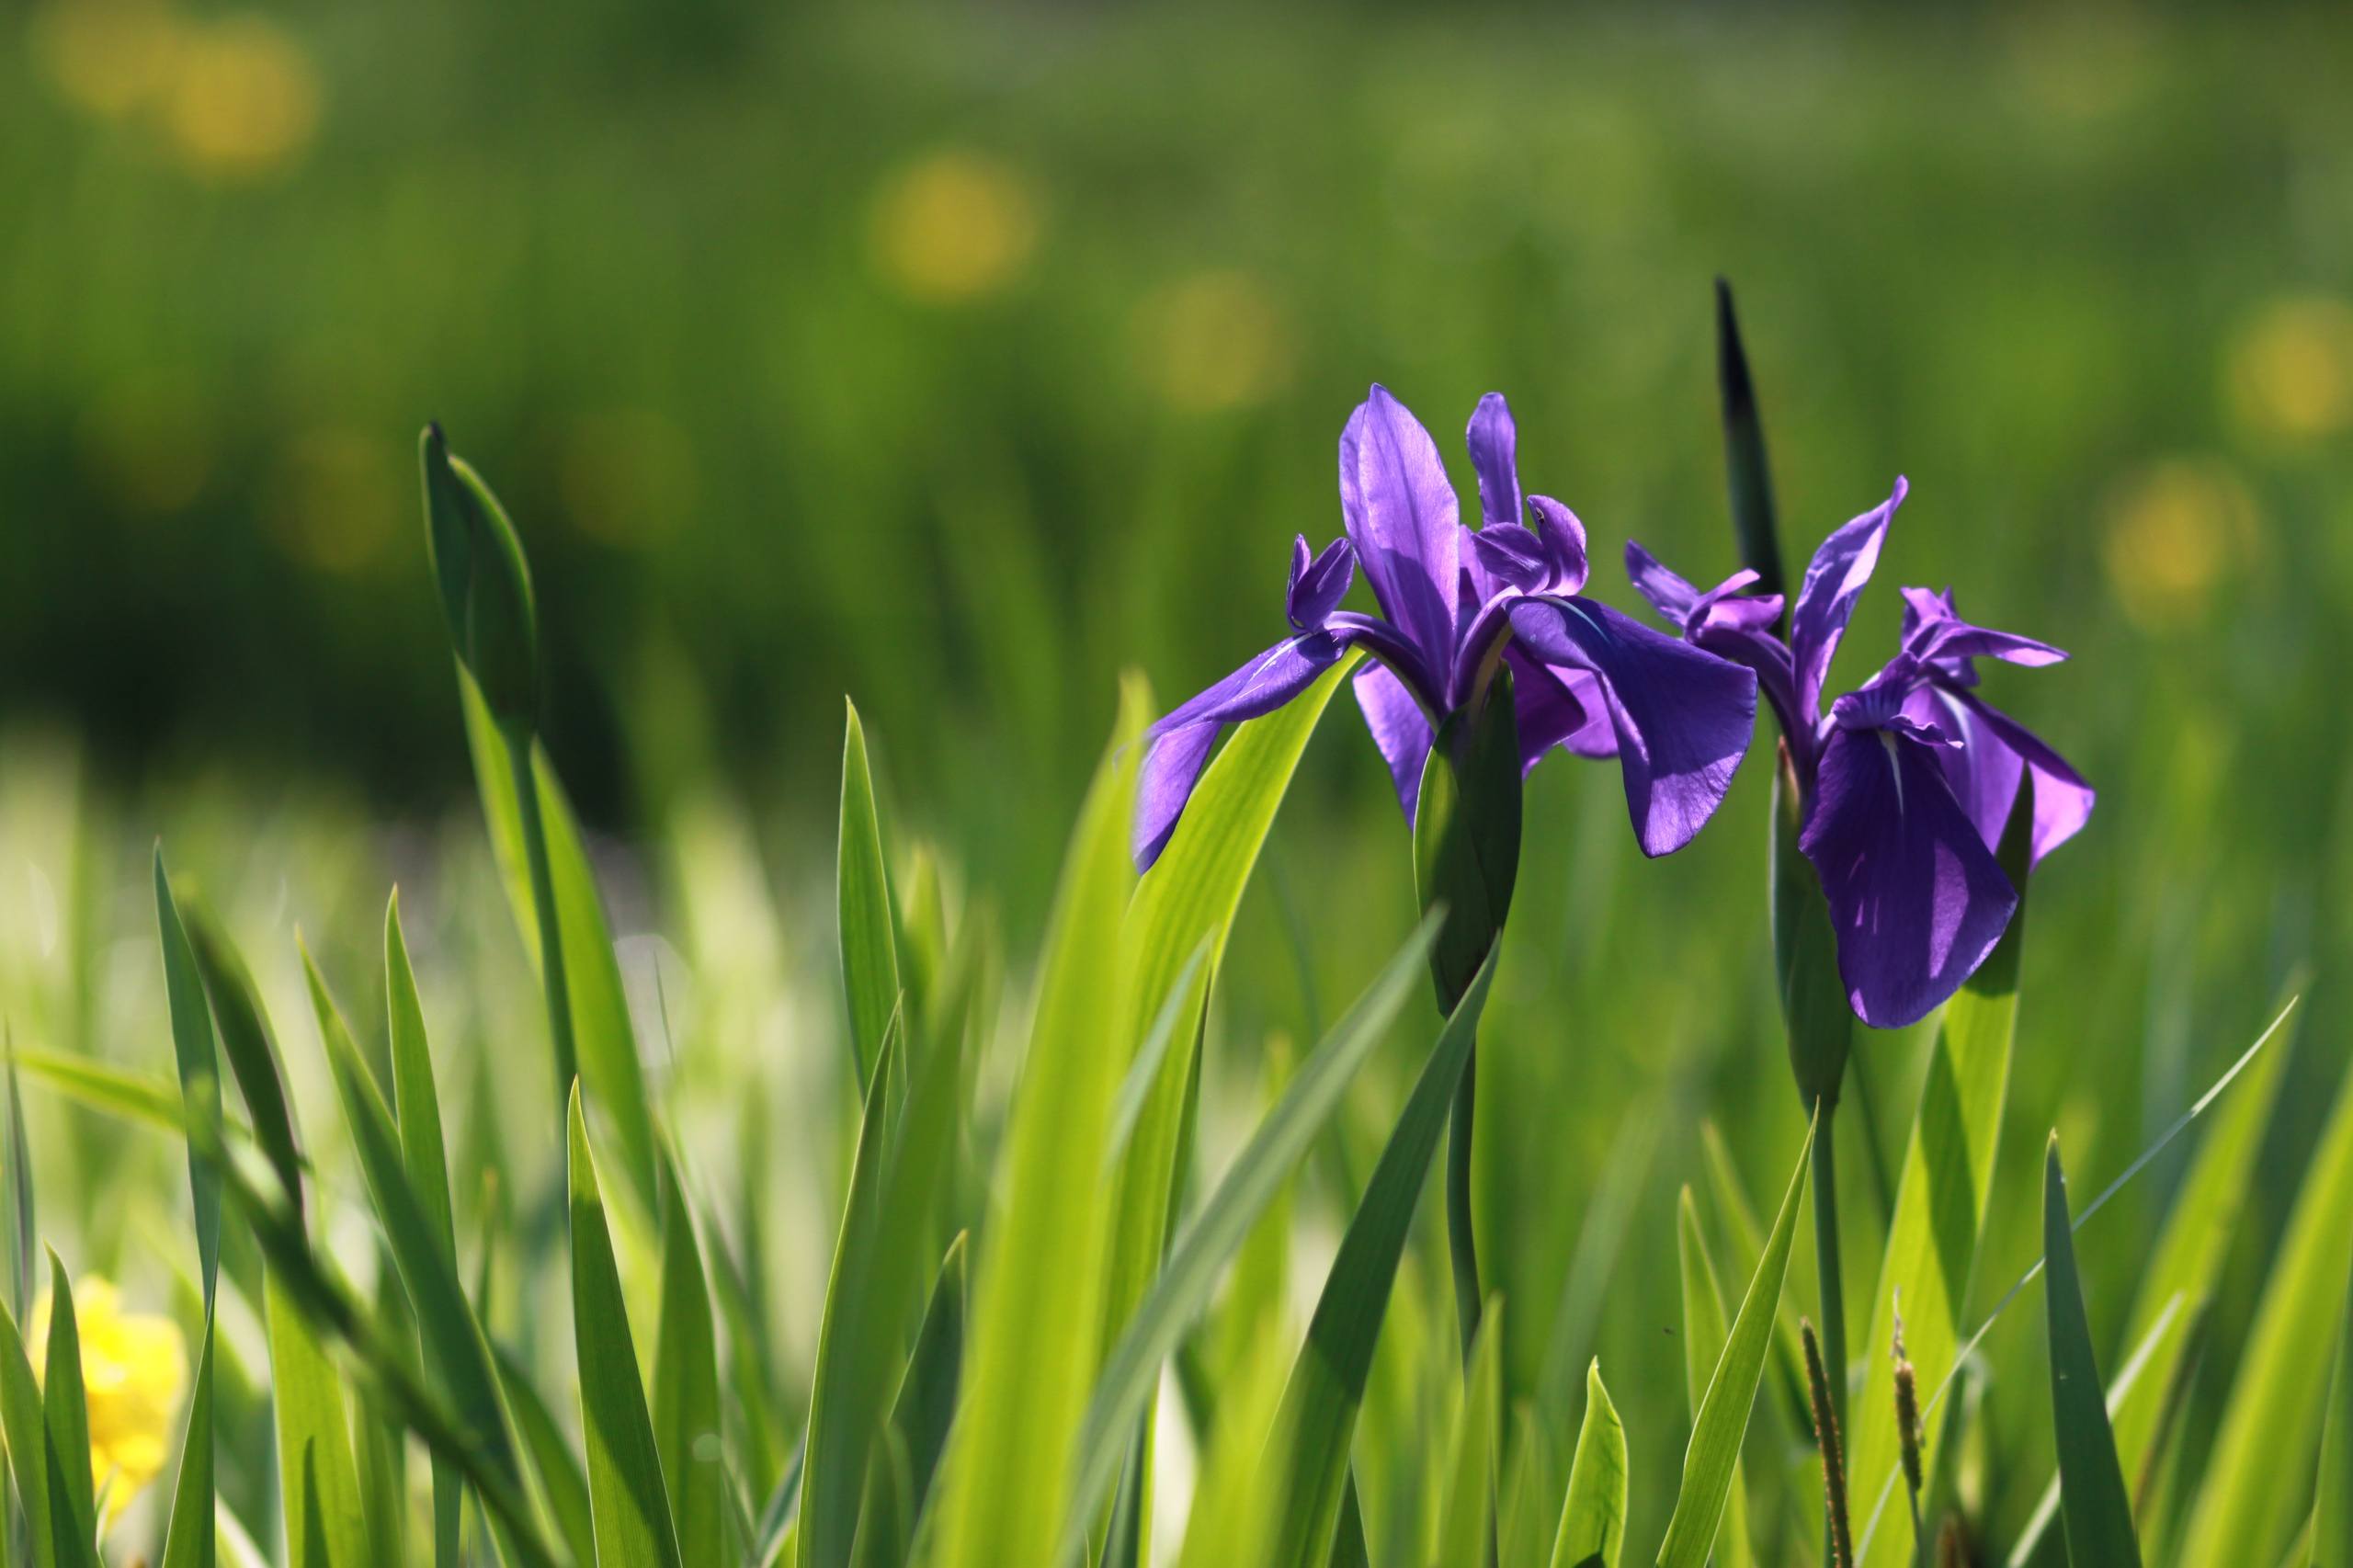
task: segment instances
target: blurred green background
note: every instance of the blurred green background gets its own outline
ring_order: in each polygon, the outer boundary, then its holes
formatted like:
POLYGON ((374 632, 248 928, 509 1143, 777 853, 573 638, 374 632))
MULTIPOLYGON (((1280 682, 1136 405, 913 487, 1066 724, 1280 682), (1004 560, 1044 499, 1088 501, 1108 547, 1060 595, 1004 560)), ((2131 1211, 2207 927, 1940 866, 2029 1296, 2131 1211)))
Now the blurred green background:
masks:
MULTIPOLYGON (((0 17, 0 994, 28 1037, 160 1063, 142 866, 159 832, 263 947, 295 920, 358 953, 394 874, 449 965, 494 972, 529 1020, 519 952, 494 917, 471 945, 451 889, 489 885, 419 522, 413 438, 435 416, 506 498, 532 554, 548 649, 551 749, 604 846, 624 945, 660 932, 757 1001, 713 1058, 676 1062, 674 1092, 719 1119, 743 1081, 830 1084, 831 839, 842 694, 861 705, 898 831, 934 843, 957 896, 1027 952, 1123 665, 1176 701, 1273 639, 1290 535, 1335 535, 1337 429, 1374 378, 1420 413, 1466 483, 1458 434, 1481 392, 1505 389, 1518 416, 1525 482, 1576 506, 1594 535, 1597 592, 1631 607, 1615 556, 1630 535, 1705 581, 1731 567, 1714 410, 1710 278, 1738 286, 1793 560, 1905 472, 1915 486, 1838 672, 1858 682, 1890 649, 1900 583, 1954 584, 1972 617, 2071 648, 2066 666, 1993 675, 1992 697, 2063 749, 2103 790, 2098 815, 2038 881, 1992 1273, 2034 1256, 2033 1152, 2054 1122, 2093 1191, 2252 1039, 2296 964, 2320 974, 2272 1160, 2284 1193, 2344 1064, 2353 778, 2342 719, 2353 631, 2353 13, 2322 5, 2201 17, 2150 8, 1644 13, 687 3, 233 8, 168 0, 42 0, 0 17)), ((1538 774, 1482 1142, 1521 1389, 1597 1342, 1634 1426, 1639 1519, 1660 1518, 1683 1432, 1639 1414, 1680 1409, 1670 1206, 1713 1113, 1763 1201, 1802 1131, 1780 1064, 1763 934, 1764 769, 1753 760, 1719 822, 1683 856, 1644 864, 1626 833, 1615 771, 1557 759, 1538 774), (1623 1250, 1588 1221, 1612 1172, 1629 1168, 1623 1250)), ((1247 1106, 1268 1033, 1310 1040, 1411 925, 1410 872, 1384 776, 1347 711, 1312 749, 1244 921, 1220 1016, 1226 1099, 1247 1106)), ((2174 1161, 2084 1234, 2095 1328, 2112 1338, 2174 1161)), ((2040 1375, 2038 1305, 1990 1342, 2024 1455, 2040 1375)), ((1908 1118, 1911 1040, 1862 1048, 1888 1141, 1908 1118)), ((1987 1476, 1988 1510, 2015 1519, 2045 1474, 2029 1457, 1987 1476)), ((1367 1140, 1392 1115, 1404 1050, 1356 1107, 1367 1140)), ((1858 1286, 1878 1257, 1869 1204, 1850 1202, 1858 1286)), ((2251 1260, 2280 1216, 2247 1216, 2251 1260)))

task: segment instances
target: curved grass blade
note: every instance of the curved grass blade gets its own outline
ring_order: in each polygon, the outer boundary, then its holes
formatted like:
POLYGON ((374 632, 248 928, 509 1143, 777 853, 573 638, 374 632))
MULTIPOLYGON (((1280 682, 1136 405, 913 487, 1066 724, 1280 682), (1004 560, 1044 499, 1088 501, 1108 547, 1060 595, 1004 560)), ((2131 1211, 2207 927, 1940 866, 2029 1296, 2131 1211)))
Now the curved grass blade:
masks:
MULTIPOLYGON (((456 1260, 453 1211, 437 1083, 418 991, 401 922, 397 888, 387 902, 383 937, 388 1026, 394 1095, 394 1110, 405 1172, 454 1276, 456 1260)), ((459 1568, 463 1488, 450 1462, 437 1454, 431 1461, 435 1568, 459 1568)))
POLYGON ((2044 1191, 2044 1257, 2053 1422, 2062 1491, 2063 1517, 2070 1561, 2086 1568, 2137 1568, 2142 1559, 2090 1336, 2074 1252, 2064 1179, 2055 1131, 2047 1146, 2044 1191))
POLYGON ((1004 1150, 1004 1204, 979 1260, 964 1405, 942 1483, 935 1561, 948 1568, 987 1568, 1047 1561, 1062 1525, 1075 1434, 1097 1365, 1112 1202, 1099 1174, 1117 1082, 1131 1040, 1131 989, 1120 950, 1120 920, 1136 882, 1127 846, 1148 694, 1132 679, 1123 688, 1120 722, 1082 810, 1057 891, 1029 1050, 1015 1094, 1004 1150))
POLYGON ((1272 1562, 1296 1568, 1321 1568, 1329 1555, 1349 1469, 1350 1445, 1377 1339, 1415 1211, 1470 1052, 1495 970, 1492 951, 1444 1028, 1385 1146, 1338 1248, 1288 1385, 1267 1457, 1274 1474, 1282 1477, 1283 1508, 1272 1562))
POLYGON ((49 1253, 51 1286, 51 1305, 41 1389, 45 1440, 47 1447, 51 1527, 61 1568, 96 1563, 96 1505, 93 1470, 84 1459, 91 1450, 79 1332, 71 1281, 53 1247, 49 1253))
POLYGON ((2310 1568, 2330 1568, 2334 1564, 2353 1563, 2353 1279, 2348 1279, 2344 1308, 2341 1316, 2316 1483, 2310 1568))
POLYGON ((335 1564, 361 1564, 370 1560, 369 1528, 362 1507, 341 1382, 317 1331, 272 1270, 266 1278, 264 1298, 281 1494, 290 1504, 285 1526, 294 1568, 330 1568, 335 1564))
POLYGON ((162 1568, 213 1568, 217 1557, 213 1413, 214 1331, 210 1320, 207 1320, 162 1558, 162 1568))
POLYGON ((1501 1424, 1501 1297, 1490 1295, 1483 1311, 1467 1371, 1466 1392, 1452 1438, 1438 1522, 1437 1568, 1486 1568, 1493 1540, 1496 1462, 1501 1424))
POLYGON ((1438 922, 1427 917, 1293 1076, 1283 1096, 1241 1152, 1218 1187, 1187 1228, 1104 1368, 1081 1427, 1078 1447, 1080 1467, 1063 1533, 1063 1561, 1071 1561, 1118 1474, 1126 1446, 1120 1439, 1146 1411, 1167 1357, 1206 1305, 1226 1265, 1338 1105, 1348 1082, 1383 1038, 1412 989, 1438 933, 1438 922))
MULTIPOLYGON (((1678 1194, 1677 1230, 1687 1395, 1695 1421, 1728 1335, 1722 1292, 1688 1186, 1678 1194)), ((1744 1468, 1735 1459, 1715 1557, 1722 1568, 1745 1568, 1752 1561, 1744 1468)))
POLYGON ((251 971, 217 920, 198 902, 187 905, 188 933, 210 1006, 220 1041, 247 1108, 253 1135, 295 1208, 301 1209, 302 1159, 285 1088, 281 1063, 251 971))
POLYGON ((870 1091, 892 1016, 899 1005, 900 980, 891 894, 862 722, 854 703, 847 702, 839 810, 836 899, 841 971, 850 1025, 849 1037, 861 1098, 870 1091))
POLYGON ((522 1445, 530 1456, 549 1517, 576 1562, 589 1565, 597 1561, 587 1479, 558 1421, 519 1364, 501 1346, 494 1352, 500 1385, 522 1445))
POLYGON ((1707 1562, 1720 1529, 1771 1337, 1807 1176, 1814 1127, 1810 1127, 1788 1190, 1693 1423, 1676 1506, 1657 1560, 1663 1568, 1699 1568, 1707 1562))
MULTIPOLYGON (((167 876, 159 843, 153 855, 153 884, 169 1015, 186 1114, 218 1117, 222 1104, 212 1018, 199 966, 167 876)), ((190 1149, 188 1156, 204 1296, 209 1311, 217 1287, 222 1202, 218 1180, 190 1149)))
MULTIPOLYGON (((648 1216, 660 1212, 654 1177, 657 1150, 648 1096, 611 934, 576 819, 543 747, 531 745, 532 769, 560 937, 559 946, 582 1080, 619 1140, 632 1192, 648 1216)), ((501 869, 511 908, 536 973, 541 964, 541 946, 520 803, 505 735, 471 679, 460 670, 460 685, 476 778, 495 859, 501 869)))
POLYGON ((0 1429, 5 1429, 6 1447, 36 1568, 53 1568, 57 1562, 47 1460, 49 1449, 43 1393, 35 1375, 15 1317, 0 1302, 0 1429))
POLYGON ((1622 1555, 1628 1507, 1629 1463, 1624 1427, 1607 1391, 1597 1358, 1589 1364, 1586 1381, 1587 1401, 1574 1452, 1563 1508, 1552 1558, 1552 1568, 1618 1568, 1622 1555))
POLYGON ((967 1237, 960 1231, 946 1252, 892 1408, 890 1426, 904 1443, 909 1464, 909 1500, 913 1517, 920 1521, 940 1457, 948 1443, 958 1403, 965 1334, 967 1237))
POLYGON ((723 1555, 727 1507, 725 1471, 721 1458, 722 1414, 716 1335, 710 1299, 692 1218, 675 1164, 665 1156, 661 1293, 653 1372, 653 1417, 658 1449, 674 1504, 674 1524, 684 1561, 718 1563, 723 1555))
POLYGON ((2177 1560, 2192 1563, 2275 1560, 2298 1525, 2306 1477, 2303 1465, 2280 1463, 2283 1455, 2310 1453, 2319 1431, 2327 1389, 2316 1370, 2317 1346, 2327 1344, 2342 1305, 2346 1258, 2353 1254, 2353 1075, 2347 1075, 2310 1164, 2260 1301, 2177 1560))
MULTIPOLYGON (((2184 1298, 2177 1292, 2119 1370, 2106 1392, 2106 1407, 2112 1426, 2120 1410, 2131 1402, 2133 1392, 2150 1374, 2161 1350, 2176 1343, 2175 1331, 2184 1317, 2184 1298)), ((2009 1568, 2027 1568, 2052 1522, 2060 1517, 2061 1498, 2060 1479, 2054 1475, 2014 1544, 2006 1561, 2009 1568)), ((2120 1464, 2124 1463, 2121 1443, 2118 1443, 2120 1464)))
POLYGON ((1554 1498, 1559 1494, 1548 1437, 1529 1401, 1514 1402, 1509 1468, 1499 1494, 1496 1556, 1499 1568, 1542 1568, 1548 1562, 1558 1522, 1554 1498))
POLYGON ((573 1306, 591 1506, 598 1568, 681 1568, 680 1550, 631 1334, 577 1085, 566 1108, 573 1306))

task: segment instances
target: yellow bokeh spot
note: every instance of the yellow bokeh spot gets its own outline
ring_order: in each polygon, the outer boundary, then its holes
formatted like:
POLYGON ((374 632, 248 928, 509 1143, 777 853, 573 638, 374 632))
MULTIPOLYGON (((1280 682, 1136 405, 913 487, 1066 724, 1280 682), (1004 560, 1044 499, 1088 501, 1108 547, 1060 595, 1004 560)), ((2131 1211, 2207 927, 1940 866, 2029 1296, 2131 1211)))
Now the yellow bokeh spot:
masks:
POLYGON ((651 542, 681 524, 692 512, 698 490, 698 470, 692 443, 686 431, 667 417, 652 410, 626 409, 587 415, 572 421, 560 437, 559 485, 566 513, 584 531, 608 543, 622 545, 651 542))
POLYGON ((870 239, 875 259, 884 276, 910 295, 931 301, 964 301, 997 292, 1022 276, 1033 254, 1040 230, 1040 199, 1033 182, 1017 168, 992 155, 966 150, 946 150, 930 154, 887 177, 878 191, 871 214, 870 239))
POLYGON ((2170 457, 2124 475, 2111 487, 2104 506, 2103 553, 2112 587, 2130 619, 2153 632, 2178 627, 2201 617, 2219 581, 2252 555, 2258 542, 2259 517, 2254 497, 2232 469, 2211 460, 2170 457))
POLYGON ((315 131, 321 109, 321 85, 313 63, 289 34, 264 17, 250 14, 227 18, 193 35, 182 51, 165 109, 165 123, 182 159, 199 175, 218 179, 248 179, 280 171, 306 149, 315 131))
POLYGON ((119 119, 151 103, 168 87, 188 30, 179 18, 157 0, 54 0, 36 14, 29 35, 34 52, 52 82, 69 101, 96 114, 119 119))
POLYGON ((2234 337, 2226 354, 2226 390, 2234 413, 2246 428, 2260 437, 2294 441, 2335 435, 2353 426, 2353 305, 2339 298, 2315 295, 2286 298, 2268 303, 2234 337))
MULTIPOLYGON (((122 1312, 117 1289, 104 1278, 91 1277, 75 1285, 74 1293, 89 1428, 94 1484, 106 1490, 108 1517, 117 1514, 161 1472, 168 1458, 176 1415, 188 1378, 187 1353, 179 1328, 169 1317, 122 1312)), ((51 1312, 51 1298, 43 1296, 28 1322, 28 1344, 40 1372, 51 1312)))
POLYGON ((1258 404, 1288 383, 1295 358, 1295 339, 1288 319, 1263 284, 1247 272, 1221 268, 1187 277, 1146 300, 1138 312, 1136 335, 1140 368, 1146 381, 1169 405, 1189 412, 1213 412, 1258 404))
POLYGON ((329 427, 299 434, 278 456, 266 501, 274 532, 290 554, 308 566, 338 575, 360 572, 381 557, 398 531, 410 481, 387 443, 350 429, 329 427))

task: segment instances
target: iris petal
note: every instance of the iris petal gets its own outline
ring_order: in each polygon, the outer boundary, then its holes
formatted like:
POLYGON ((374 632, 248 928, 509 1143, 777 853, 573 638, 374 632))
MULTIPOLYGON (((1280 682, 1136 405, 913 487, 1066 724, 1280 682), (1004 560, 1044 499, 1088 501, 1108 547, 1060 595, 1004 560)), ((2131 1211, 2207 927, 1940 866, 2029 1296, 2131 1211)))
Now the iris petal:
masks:
POLYGON ((1399 803, 1410 825, 1415 817, 1422 777, 1434 736, 1426 714, 1402 681, 1385 666, 1370 664, 1352 679, 1353 689, 1369 729, 1389 769, 1399 803))
POLYGON ((1948 784, 1935 749, 1884 731, 1834 731, 1819 764, 1813 808, 1799 844, 1816 869, 1828 901, 1837 938, 1841 976, 1857 1016, 1875 1028, 1897 1028, 1915 1022, 1940 1005, 1975 971, 2002 934, 2018 903, 2017 893, 1948 784))
POLYGON ((1516 426, 1504 395, 1491 391, 1481 399, 1469 424, 1465 437, 1478 481, 1483 520, 1485 525, 1519 523, 1521 508, 1520 493, 1516 469, 1516 426))
POLYGON ((1376 384, 1350 418, 1340 440, 1339 473, 1345 524, 1361 566, 1385 614, 1419 652, 1427 668, 1443 672, 1452 655, 1460 544, 1457 501, 1434 442, 1425 428, 1383 388, 1376 384))
POLYGON ((1855 603, 1875 568, 1890 521, 1907 493, 1908 483, 1899 476, 1887 501, 1836 529, 1818 550, 1808 566, 1793 612, 1790 638, 1798 707, 1808 721, 1817 712, 1823 683, 1855 603))

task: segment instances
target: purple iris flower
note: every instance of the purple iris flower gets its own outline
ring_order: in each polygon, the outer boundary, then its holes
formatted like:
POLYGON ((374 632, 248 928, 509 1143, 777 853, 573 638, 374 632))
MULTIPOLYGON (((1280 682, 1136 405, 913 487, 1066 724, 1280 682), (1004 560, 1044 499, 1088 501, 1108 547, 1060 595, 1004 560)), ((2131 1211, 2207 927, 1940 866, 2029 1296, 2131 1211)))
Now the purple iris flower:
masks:
POLYGON ((1752 668, 1779 721, 1802 797, 1800 847, 1818 874, 1837 936, 1840 973, 1856 1014, 1873 1028, 1906 1026, 1940 1006, 1982 962, 2008 924, 2019 896, 1995 855, 2024 776, 2033 775, 2032 863, 2078 831, 2090 815, 2095 791, 2052 748, 1975 695, 1981 656, 2037 667, 2067 656, 2040 641, 1971 625, 1959 617, 1950 594, 1906 587, 1901 651, 1864 686, 1821 710, 1823 682, 1855 602, 1876 565, 1888 527, 1908 489, 1900 477, 1886 502, 1832 532, 1808 566, 1783 640, 1779 596, 1739 596, 1756 575, 1745 571, 1703 594, 1630 541, 1626 567, 1638 591, 1692 643, 1752 668))
POLYGON ((1292 633, 1155 723, 1148 733, 1131 847, 1139 869, 1150 866, 1171 836, 1222 727, 1281 708, 1352 647, 1373 660, 1355 678, 1355 694, 1410 823, 1435 731, 1449 715, 1481 703, 1498 667, 1510 669, 1523 775, 1553 748, 1620 759, 1633 828, 1645 854, 1665 855, 1687 844, 1720 803, 1753 731, 1756 681, 1748 670, 1678 642, 1579 593, 1587 574, 1585 528, 1565 505, 1543 496, 1522 497, 1516 468, 1516 428, 1504 397, 1491 392, 1480 402, 1467 430, 1483 526, 1475 530, 1458 521, 1458 500, 1430 434, 1380 385, 1347 420, 1338 451, 1345 537, 1313 553, 1303 537, 1295 540, 1286 608, 1292 633), (1359 568, 1381 612, 1377 616, 1338 608, 1359 568))

